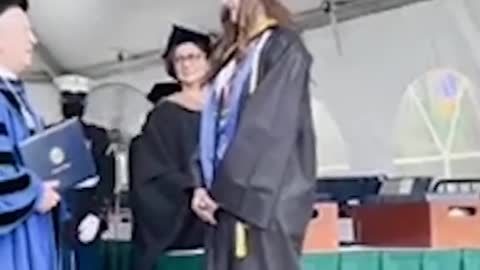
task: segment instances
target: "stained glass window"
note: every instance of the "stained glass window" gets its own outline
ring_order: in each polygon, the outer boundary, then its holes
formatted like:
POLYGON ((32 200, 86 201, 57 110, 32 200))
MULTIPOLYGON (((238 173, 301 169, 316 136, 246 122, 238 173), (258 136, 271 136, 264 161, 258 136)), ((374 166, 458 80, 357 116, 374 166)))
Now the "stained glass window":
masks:
POLYGON ((480 116, 477 101, 477 89, 467 77, 453 69, 438 69, 430 71, 413 82, 407 89, 400 106, 394 134, 395 150, 395 158, 394 162, 397 173, 413 175, 425 174, 448 177, 461 177, 480 176, 480 116))

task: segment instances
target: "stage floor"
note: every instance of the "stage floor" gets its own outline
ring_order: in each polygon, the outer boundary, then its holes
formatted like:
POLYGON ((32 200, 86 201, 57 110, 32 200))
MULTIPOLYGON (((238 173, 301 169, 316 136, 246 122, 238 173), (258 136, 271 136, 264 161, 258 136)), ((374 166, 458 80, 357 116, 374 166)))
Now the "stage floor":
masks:
MULTIPOLYGON (((305 254, 302 260, 302 270, 480 270, 480 250, 433 250, 413 248, 388 248, 382 249, 360 246, 354 246, 352 247, 342 248, 336 252, 320 252, 312 254, 305 254)), ((189 251, 175 251, 159 259, 157 270, 201 270, 203 255, 202 250, 193 250, 189 251)), ((102 252, 105 264, 104 270, 131 270, 131 253, 130 245, 126 242, 103 242, 102 252)))

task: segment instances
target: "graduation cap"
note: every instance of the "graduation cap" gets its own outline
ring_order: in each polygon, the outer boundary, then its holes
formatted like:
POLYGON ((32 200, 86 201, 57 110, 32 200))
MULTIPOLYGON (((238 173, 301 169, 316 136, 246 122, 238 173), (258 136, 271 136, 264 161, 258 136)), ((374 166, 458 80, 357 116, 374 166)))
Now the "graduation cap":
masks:
POLYGON ((156 83, 153 87, 149 94, 147 95, 147 99, 151 102, 155 104, 156 103, 162 98, 170 95, 176 92, 181 91, 181 87, 178 83, 170 82, 166 82, 162 83, 156 83))
POLYGON ((169 38, 168 41, 167 47, 163 55, 165 59, 171 52, 173 50, 179 45, 186 42, 190 42, 194 43, 198 46, 207 54, 211 53, 210 52, 211 41, 209 36, 205 34, 195 31, 176 25, 174 25, 169 38))
POLYGON ((28 0, 0 0, 0 14, 3 14, 8 8, 16 6, 19 7, 26 12, 28 9, 28 0))

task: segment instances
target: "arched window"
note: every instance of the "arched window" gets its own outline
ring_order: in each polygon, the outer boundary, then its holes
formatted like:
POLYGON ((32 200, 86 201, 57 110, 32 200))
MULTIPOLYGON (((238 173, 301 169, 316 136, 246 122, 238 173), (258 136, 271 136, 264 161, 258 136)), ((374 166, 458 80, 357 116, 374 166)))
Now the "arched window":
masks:
POLYGON ((437 69, 428 72, 409 85, 400 105, 397 121, 394 130, 395 154, 394 164, 397 173, 412 175, 424 174, 447 177, 465 177, 480 176, 480 116, 477 96, 479 91, 466 76, 452 69, 437 69))
POLYGON ((337 174, 343 174, 350 169, 345 143, 337 125, 325 106, 321 101, 315 98, 312 98, 312 110, 314 126, 316 136, 317 170, 317 176, 331 176, 337 174))

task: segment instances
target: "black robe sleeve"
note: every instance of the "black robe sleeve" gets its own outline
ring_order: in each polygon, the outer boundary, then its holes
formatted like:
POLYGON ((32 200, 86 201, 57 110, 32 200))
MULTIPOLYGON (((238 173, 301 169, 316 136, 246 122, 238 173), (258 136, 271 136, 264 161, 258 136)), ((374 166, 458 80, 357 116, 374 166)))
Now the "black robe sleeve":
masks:
POLYGON ((212 194, 221 207, 247 222, 264 228, 268 226, 276 202, 285 185, 285 181, 295 181, 300 178, 310 177, 313 170, 309 164, 305 171, 293 172, 296 179, 286 179, 286 170, 303 166, 292 167, 290 163, 301 162, 296 147, 303 121, 301 117, 310 112, 309 105, 304 106, 309 98, 309 77, 311 62, 311 57, 296 34, 286 35, 280 33, 283 37, 267 42, 259 65, 266 67, 259 79, 258 87, 247 101, 241 116, 237 133, 221 165, 212 190, 212 194))
POLYGON ((167 104, 160 104, 149 115, 142 133, 143 144, 147 146, 144 155, 150 160, 147 162, 154 162, 153 166, 146 166, 147 170, 143 172, 143 179, 147 181, 161 181, 160 187, 165 190, 169 190, 176 193, 180 192, 189 191, 199 185, 197 180, 192 174, 190 168, 194 159, 190 149, 185 149, 185 151, 179 151, 187 142, 182 138, 186 134, 182 134, 181 125, 182 120, 178 119, 176 113, 171 107, 177 105, 167 104))
POLYGON ((109 210, 111 209, 113 198, 113 193, 115 182, 115 162, 113 153, 106 153, 110 143, 109 138, 105 129, 97 126, 83 123, 84 132, 91 144, 91 149, 99 179, 98 184, 93 188, 74 189, 68 192, 67 198, 72 204, 72 211, 73 217, 72 221, 67 223, 67 227, 66 231, 72 239, 76 239, 76 231, 79 225, 88 214, 93 214, 101 219, 101 226, 97 236, 98 238, 104 230, 108 230, 108 223, 107 219, 109 210))
POLYGON ((115 182, 115 159, 113 153, 106 153, 110 144, 110 141, 106 131, 102 128, 92 126, 89 130, 90 137, 92 141, 93 155, 94 155, 100 181, 97 186, 93 200, 91 211, 101 217, 105 222, 110 206, 112 205, 115 182))
POLYGON ((133 241, 135 253, 135 269, 152 269, 157 257, 174 243, 183 226, 190 209, 191 190, 197 186, 197 182, 191 173, 190 163, 193 159, 193 153, 197 144, 199 115, 187 112, 172 104, 166 103, 157 105, 149 115, 141 134, 131 142, 129 154, 130 190, 130 202, 133 215, 133 241))

